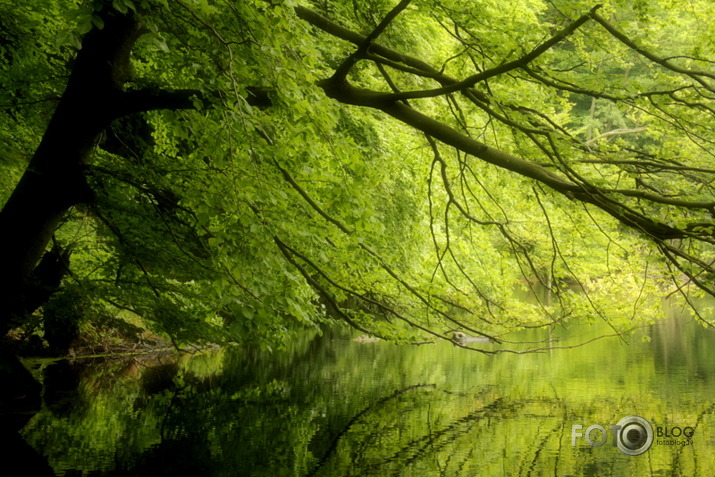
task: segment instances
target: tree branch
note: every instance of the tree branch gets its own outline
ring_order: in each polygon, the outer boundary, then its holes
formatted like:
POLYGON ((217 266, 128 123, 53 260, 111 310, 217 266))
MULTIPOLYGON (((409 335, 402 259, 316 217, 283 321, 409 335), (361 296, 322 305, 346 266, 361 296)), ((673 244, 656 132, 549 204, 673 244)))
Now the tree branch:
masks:
POLYGON ((690 70, 673 64, 667 59, 659 57, 640 47, 625 34, 612 25, 594 10, 589 14, 593 19, 601 25, 614 37, 629 48, 635 51, 652 62, 660 65, 665 68, 677 73, 686 75, 699 83, 704 87, 710 91, 715 92, 715 90, 708 82, 703 79, 705 77, 715 80, 715 75, 705 71, 690 70))
POLYGON ((460 91, 472 87, 478 83, 519 68, 523 68, 554 46, 562 41, 573 33, 581 26, 591 18, 591 16, 601 5, 597 5, 589 12, 570 24, 555 35, 535 48, 527 54, 517 59, 468 77, 463 80, 436 89, 415 91, 408 91, 397 93, 385 93, 381 99, 384 101, 399 101, 409 99, 414 99, 435 97, 460 91))
POLYGON ((205 98, 203 94, 200 90, 186 89, 171 91, 149 88, 139 90, 129 91, 121 94, 114 109, 116 118, 136 113, 162 109, 174 110, 189 109, 194 109, 196 106, 196 100, 201 101, 205 98))

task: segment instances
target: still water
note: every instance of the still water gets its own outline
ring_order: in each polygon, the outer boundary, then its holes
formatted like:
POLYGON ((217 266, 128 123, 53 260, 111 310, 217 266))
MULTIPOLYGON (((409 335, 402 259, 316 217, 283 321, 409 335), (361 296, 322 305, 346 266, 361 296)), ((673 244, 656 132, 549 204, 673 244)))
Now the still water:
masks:
MULTIPOLYGON (((626 337, 628 342, 611 337, 579 348, 528 355, 503 354, 492 356, 466 351, 447 343, 417 346, 353 342, 350 331, 339 329, 305 337, 285 351, 269 353, 245 346, 190 355, 116 360, 85 359, 48 364, 28 363, 45 383, 44 407, 22 431, 23 438, 46 459, 57 475, 75 476, 162 475, 233 476, 514 476, 545 475, 554 476, 715 475, 715 331, 683 318, 660 322, 626 337), (614 446, 611 426, 627 415, 640 415, 652 424, 654 439, 650 449, 638 456, 628 456, 614 446), (574 436, 573 425, 604 427, 607 439, 603 446, 593 448, 583 436, 574 436)), ((560 346, 582 341, 605 331, 595 325, 553 330, 560 346)), ((595 444, 602 440, 599 429, 589 435, 595 444)), ((495 350, 499 345, 475 344, 495 350)))

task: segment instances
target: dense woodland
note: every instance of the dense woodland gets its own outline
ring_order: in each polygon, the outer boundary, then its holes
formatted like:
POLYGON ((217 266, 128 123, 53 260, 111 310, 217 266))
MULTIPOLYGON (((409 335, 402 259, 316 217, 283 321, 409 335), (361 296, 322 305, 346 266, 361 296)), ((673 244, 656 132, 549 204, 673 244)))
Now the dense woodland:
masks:
MULTIPOLYGON (((87 346, 168 342, 179 348, 208 343, 251 342, 275 348, 302 330, 341 321, 375 337, 407 343, 450 339, 456 330, 502 343, 481 352, 538 350, 545 343, 519 347, 508 335, 517 329, 565 326, 575 321, 606 321, 617 335, 659 318, 664 297, 686 303, 715 292, 715 213, 713 152, 715 103, 714 5, 708 1, 629 1, 493 0, 227 1, 199 0, 0 0, 0 297, 0 331, 15 342, 42 339, 54 354, 64 354, 79 342, 87 346)), ((708 326, 707 313, 694 312, 708 326)))

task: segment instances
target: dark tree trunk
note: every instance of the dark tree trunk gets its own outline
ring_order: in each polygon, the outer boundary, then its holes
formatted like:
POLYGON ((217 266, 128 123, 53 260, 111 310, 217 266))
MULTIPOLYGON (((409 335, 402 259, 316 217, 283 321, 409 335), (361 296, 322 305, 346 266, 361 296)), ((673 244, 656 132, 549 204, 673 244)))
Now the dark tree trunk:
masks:
MULTIPOLYGON (((86 181, 85 168, 99 136, 114 119, 135 113, 157 109, 190 109, 194 107, 193 99, 201 94, 194 90, 165 91, 159 90, 141 90, 125 92, 123 87, 130 76, 130 54, 136 39, 144 32, 132 13, 121 14, 111 8, 108 0, 101 13, 104 23, 103 29, 93 29, 84 39, 74 64, 66 89, 38 147, 21 179, 0 213, 0 337, 22 322, 25 317, 40 305, 32 298, 41 295, 35 288, 51 289, 51 284, 38 282, 33 277, 33 271, 44 254, 53 235, 66 212, 76 204, 91 201, 93 195, 86 181)), ((56 275, 51 281, 57 281, 56 275)))
POLYGON ((31 280, 33 270, 40 260, 64 214, 75 204, 89 201, 92 195, 84 176, 84 169, 98 136, 122 110, 122 87, 128 76, 130 51, 139 33, 139 27, 132 15, 122 15, 104 8, 105 27, 101 30, 95 29, 86 36, 77 57, 64 94, 28 167, 0 214, 0 331, 3 335, 37 305, 30 297, 38 295, 32 289, 38 285, 31 280))
MULTIPOLYGON (((194 107, 193 99, 200 93, 192 89, 172 92, 152 90, 123 91, 130 74, 130 52, 143 30, 132 13, 121 14, 112 8, 110 0, 105 0, 104 8, 99 12, 105 26, 101 29, 93 29, 83 40, 64 93, 36 150, 21 179, 0 213, 0 391, 0 437, 9 442, 16 456, 27 456, 35 452, 23 442, 18 432, 39 408, 41 403, 41 387, 19 361, 3 339, 9 330, 21 324, 31 312, 43 305, 58 288, 69 263, 69 252, 56 247, 45 253, 52 238, 63 217, 72 206, 92 200, 93 194, 86 180, 85 169, 99 136, 114 119, 135 113, 157 109, 189 109, 194 107)), ((27 472, 19 475, 54 475, 46 462, 37 456, 34 469, 18 457, 27 472)), ((7 463, 1 473, 11 470, 7 463)))

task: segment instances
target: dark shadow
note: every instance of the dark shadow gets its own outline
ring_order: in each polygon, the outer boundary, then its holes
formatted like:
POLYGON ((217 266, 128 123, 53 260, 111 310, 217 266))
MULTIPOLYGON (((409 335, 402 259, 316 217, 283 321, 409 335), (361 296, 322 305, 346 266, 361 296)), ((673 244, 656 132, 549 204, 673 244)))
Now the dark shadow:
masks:
POLYGON ((82 401, 82 396, 79 390, 80 381, 81 381, 79 369, 71 364, 66 360, 61 360, 46 367, 43 372, 44 378, 44 387, 43 400, 48 409, 56 416, 67 416, 76 411, 82 401))
POLYGON ((7 477, 22 476, 42 477, 55 475, 44 457, 27 444, 19 432, 41 408, 41 386, 21 363, 15 355, 5 349, 0 349, 0 444, 0 474, 7 477))

